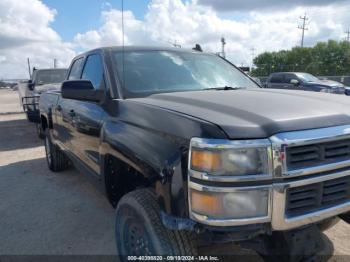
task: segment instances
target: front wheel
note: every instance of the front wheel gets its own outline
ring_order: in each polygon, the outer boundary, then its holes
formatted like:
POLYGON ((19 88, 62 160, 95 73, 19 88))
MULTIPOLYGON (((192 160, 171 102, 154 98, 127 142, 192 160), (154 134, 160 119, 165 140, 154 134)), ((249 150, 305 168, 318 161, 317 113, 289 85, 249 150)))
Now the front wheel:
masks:
POLYGON ((340 218, 349 224, 350 224, 350 212, 347 213, 339 215, 340 218))
POLYGON ((37 123, 39 124, 36 124, 36 128, 37 134, 40 139, 44 139, 45 137, 45 133, 42 127, 41 123, 37 123))
POLYGON ((186 231, 172 231, 163 226, 160 216, 160 209, 153 191, 149 189, 141 189, 130 192, 123 197, 118 204, 116 212, 116 241, 118 254, 124 258, 129 255, 197 255, 197 248, 195 238, 192 232, 186 231))

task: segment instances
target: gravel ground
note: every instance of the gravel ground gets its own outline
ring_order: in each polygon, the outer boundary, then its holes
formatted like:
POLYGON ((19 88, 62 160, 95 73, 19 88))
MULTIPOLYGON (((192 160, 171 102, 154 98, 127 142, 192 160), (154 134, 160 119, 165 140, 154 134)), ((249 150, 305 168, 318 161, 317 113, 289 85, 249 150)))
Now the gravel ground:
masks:
MULTIPOLYGON (((0 245, 0 255, 115 255, 114 228, 114 211, 105 198, 88 180, 85 176, 73 169, 60 173, 53 173, 49 171, 46 165, 44 148, 42 141, 37 138, 34 126, 26 121, 24 114, 20 114, 17 92, 0 90, 0 245)), ((336 255, 343 255, 333 257, 330 261, 350 261, 350 226, 342 221, 326 232, 327 237, 332 241, 336 255)), ((223 246, 220 246, 212 253, 222 253, 223 246)), ((235 248, 238 253, 249 254, 252 253, 235 248)))
POLYGON ((17 93, 10 91, 0 90, 0 204, 0 255, 88 255, 92 254, 105 255, 115 254, 114 225, 114 211, 104 196, 89 182, 87 178, 72 168, 66 172, 54 173, 49 171, 46 164, 43 142, 37 137, 34 125, 27 122, 24 114, 13 114, 20 111, 17 93), (12 114, 1 114, 3 112, 9 112, 12 114))
POLYGON ((19 97, 18 92, 10 90, 0 89, 0 114, 17 113, 22 111, 19 101, 19 97))

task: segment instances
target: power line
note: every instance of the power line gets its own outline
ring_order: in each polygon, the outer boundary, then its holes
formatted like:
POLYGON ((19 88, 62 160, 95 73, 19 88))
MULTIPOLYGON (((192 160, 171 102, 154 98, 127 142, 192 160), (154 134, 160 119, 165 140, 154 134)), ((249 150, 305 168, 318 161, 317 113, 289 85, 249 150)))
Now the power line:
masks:
POLYGON ((309 19, 306 15, 306 14, 305 12, 304 16, 300 16, 300 19, 303 20, 302 25, 303 26, 297 26, 299 27, 297 28, 302 30, 301 46, 302 48, 304 45, 304 39, 305 31, 309 29, 306 26, 306 21, 310 20, 309 19))

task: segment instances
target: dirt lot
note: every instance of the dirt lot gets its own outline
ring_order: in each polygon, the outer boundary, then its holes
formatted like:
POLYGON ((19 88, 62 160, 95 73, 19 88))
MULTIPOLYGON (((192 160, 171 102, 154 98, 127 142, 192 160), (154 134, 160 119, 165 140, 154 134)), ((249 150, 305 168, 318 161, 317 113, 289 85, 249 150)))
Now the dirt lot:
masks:
MULTIPOLYGON (((0 255, 60 255, 65 254, 80 255, 99 254, 108 255, 115 254, 114 231, 114 211, 103 196, 89 182, 84 176, 73 169, 57 174, 50 172, 46 166, 44 148, 41 141, 36 136, 34 126, 27 122, 18 105, 18 97, 16 92, 0 90, 0 244, 0 255)), ((350 261, 350 226, 342 221, 326 233, 334 246, 336 255, 349 255, 332 257, 332 261, 350 261)))
POLYGON ((0 255, 56 255, 69 254, 76 255, 99 254, 107 255, 115 253, 114 226, 114 211, 106 200, 84 176, 73 169, 58 174, 50 172, 46 165, 43 143, 36 135, 34 126, 28 123, 23 114, 2 114, 2 112, 19 113, 18 97, 16 92, 0 90, 0 210, 0 255))

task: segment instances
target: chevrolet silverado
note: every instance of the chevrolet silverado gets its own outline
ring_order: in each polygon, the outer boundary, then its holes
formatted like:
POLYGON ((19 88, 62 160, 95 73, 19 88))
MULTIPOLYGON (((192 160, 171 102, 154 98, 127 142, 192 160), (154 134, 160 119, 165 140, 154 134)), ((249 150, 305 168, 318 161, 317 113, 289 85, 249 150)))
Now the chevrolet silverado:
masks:
POLYGON ((288 260, 294 254, 300 259, 313 256, 325 247, 321 231, 332 226, 340 217, 349 222, 350 198, 350 104, 348 97, 319 93, 271 89, 263 89, 231 63, 216 55, 186 49, 142 47, 107 47, 93 50, 77 56, 72 62, 66 80, 59 90, 43 93, 39 103, 42 128, 46 133, 45 143, 47 163, 50 169, 55 172, 63 170, 72 163, 83 173, 90 175, 116 209, 115 235, 118 255, 195 255, 202 248, 218 243, 236 243, 255 250, 265 258, 282 255, 288 260))

